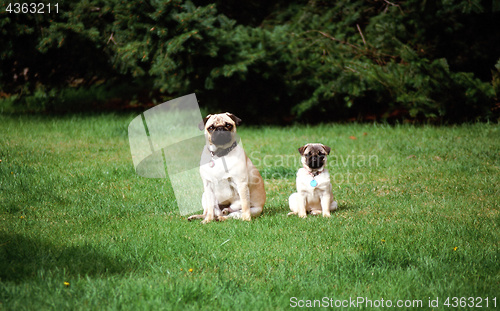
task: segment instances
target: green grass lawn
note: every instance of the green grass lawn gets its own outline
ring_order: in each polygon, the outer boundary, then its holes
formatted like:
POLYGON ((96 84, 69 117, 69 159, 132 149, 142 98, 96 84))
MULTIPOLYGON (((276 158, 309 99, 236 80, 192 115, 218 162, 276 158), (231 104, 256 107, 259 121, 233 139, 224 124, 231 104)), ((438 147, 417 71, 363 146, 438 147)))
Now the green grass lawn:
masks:
POLYGON ((482 310, 500 306, 499 224, 500 174, 500 127, 497 123, 441 127, 427 126, 363 124, 280 127, 240 127, 239 132, 246 150, 265 178, 268 199, 261 217, 251 222, 233 220, 203 225, 199 222, 189 222, 179 212, 168 180, 142 178, 135 174, 128 143, 127 126, 134 116, 105 115, 65 117, 0 116, 0 309, 11 310, 42 309, 67 310, 110 309, 139 310, 148 309, 273 310, 318 303, 355 310, 371 306, 405 304, 415 310, 475 309, 481 302, 482 310), (328 219, 316 216, 303 219, 288 216, 288 197, 295 189, 295 174, 300 165, 297 148, 308 142, 321 142, 333 148, 328 162, 335 196, 341 207, 328 219))

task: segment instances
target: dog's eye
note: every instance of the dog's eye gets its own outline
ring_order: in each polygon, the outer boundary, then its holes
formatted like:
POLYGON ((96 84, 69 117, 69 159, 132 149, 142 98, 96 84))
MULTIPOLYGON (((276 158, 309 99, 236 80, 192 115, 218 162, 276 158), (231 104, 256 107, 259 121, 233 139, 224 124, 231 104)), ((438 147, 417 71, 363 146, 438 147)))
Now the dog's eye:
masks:
POLYGON ((209 129, 206 129, 210 132, 212 132, 215 128, 213 125, 207 128, 209 129))
POLYGON ((228 123, 226 123, 225 126, 228 130, 231 130, 232 129, 232 125, 228 123))

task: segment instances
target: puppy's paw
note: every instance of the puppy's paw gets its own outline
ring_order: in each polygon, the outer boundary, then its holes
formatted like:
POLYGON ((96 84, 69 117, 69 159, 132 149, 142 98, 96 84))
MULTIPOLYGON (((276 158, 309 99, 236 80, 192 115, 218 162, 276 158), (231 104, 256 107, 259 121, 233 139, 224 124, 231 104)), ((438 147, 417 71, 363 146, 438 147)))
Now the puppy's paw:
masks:
POLYGON ((228 217, 224 216, 218 216, 217 219, 217 221, 221 221, 220 222, 224 221, 228 219, 228 217))
POLYGON ((323 217, 328 218, 332 217, 331 216, 330 213, 323 213, 323 217))
POLYGON ((297 212, 289 212, 287 215, 287 216, 296 215, 297 215, 297 212))
POLYGON ((307 214, 305 213, 300 213, 299 212, 298 217, 303 218, 307 218, 307 214))
POLYGON ((330 208, 331 211, 337 210, 338 206, 338 205, 337 201, 333 201, 330 208))
POLYGON ((251 221, 251 216, 249 212, 247 213, 242 213, 241 218, 242 220, 247 221, 251 221))

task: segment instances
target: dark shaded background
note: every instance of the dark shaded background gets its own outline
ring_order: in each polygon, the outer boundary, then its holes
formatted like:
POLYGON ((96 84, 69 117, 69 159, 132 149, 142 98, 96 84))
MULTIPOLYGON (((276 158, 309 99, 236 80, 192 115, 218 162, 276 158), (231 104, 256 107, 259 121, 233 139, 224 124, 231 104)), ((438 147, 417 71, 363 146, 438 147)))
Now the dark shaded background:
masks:
POLYGON ((481 120, 498 120, 500 113, 500 7, 490 0, 424 1, 391 1, 379 0, 357 1, 246 1, 242 2, 197 0, 193 1, 70 1, 62 0, 48 12, 49 1, 44 1, 43 13, 33 13, 28 6, 19 12, 7 2, 1 3, 0 22, 0 112, 5 113, 59 113, 143 110, 172 98, 195 92, 202 108, 207 111, 230 111, 252 123, 285 124, 294 122, 369 121, 459 122, 481 120))

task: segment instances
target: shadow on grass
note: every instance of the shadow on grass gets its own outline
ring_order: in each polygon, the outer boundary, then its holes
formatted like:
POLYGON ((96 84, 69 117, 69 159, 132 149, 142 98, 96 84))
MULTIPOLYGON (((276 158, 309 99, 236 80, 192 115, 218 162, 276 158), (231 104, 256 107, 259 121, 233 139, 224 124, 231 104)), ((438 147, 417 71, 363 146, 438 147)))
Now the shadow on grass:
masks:
POLYGON ((347 203, 340 203, 338 200, 338 206, 334 213, 338 213, 341 212, 359 210, 361 209, 364 208, 358 205, 355 205, 347 203))
POLYGON ((35 278, 41 272, 56 272, 63 273, 67 276, 115 274, 124 273, 133 269, 133 264, 129 261, 125 261, 116 256, 104 254, 91 245, 77 246, 63 246, 50 243, 39 238, 30 238, 17 234, 10 234, 0 233, 0 280, 19 282, 31 278, 35 278))
MULTIPOLYGON (((264 208, 261 216, 259 217, 264 217, 277 215, 281 214, 286 215, 287 212, 288 214, 288 211, 285 211, 283 207, 271 206, 264 206, 264 208)), ((288 206, 287 207, 288 209, 288 206)))
MULTIPOLYGON (((288 204, 288 202, 287 201, 285 205, 265 205, 264 208, 263 213, 263 217, 279 215, 286 216, 290 211, 288 204)), ((335 211, 331 212, 332 217, 334 217, 339 213, 341 213, 347 211, 358 210, 363 208, 357 205, 352 205, 343 203, 338 205, 338 207, 335 211)), ((308 213, 309 217, 310 213, 308 213)))

